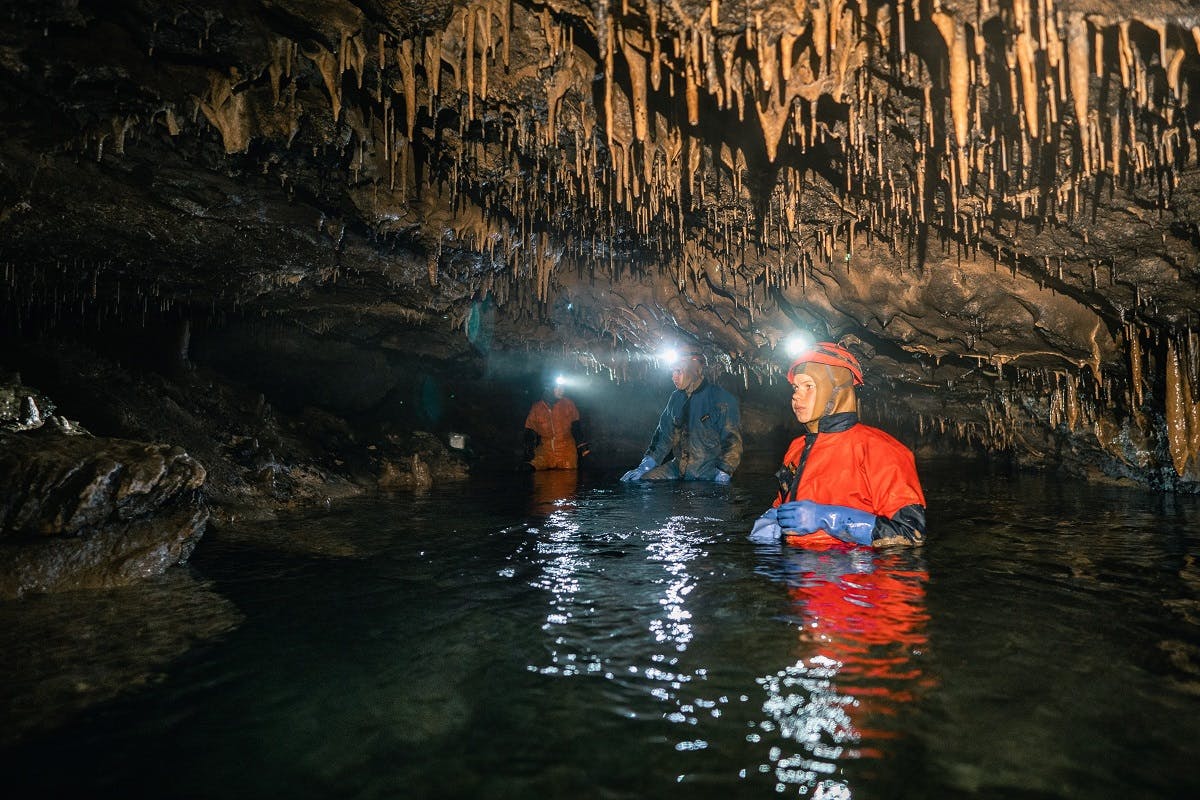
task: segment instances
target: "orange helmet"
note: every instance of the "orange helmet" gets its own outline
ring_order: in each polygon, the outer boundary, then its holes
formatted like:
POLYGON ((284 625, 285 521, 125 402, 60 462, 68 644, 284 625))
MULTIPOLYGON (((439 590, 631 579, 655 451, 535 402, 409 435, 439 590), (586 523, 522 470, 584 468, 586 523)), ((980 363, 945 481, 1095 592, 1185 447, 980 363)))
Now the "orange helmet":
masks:
POLYGON ((852 373, 854 385, 864 385, 862 370, 858 361, 850 351, 834 343, 826 342, 820 342, 813 345, 799 356, 791 365, 787 377, 789 384, 793 381, 797 367, 802 364, 812 362, 848 369, 852 373))

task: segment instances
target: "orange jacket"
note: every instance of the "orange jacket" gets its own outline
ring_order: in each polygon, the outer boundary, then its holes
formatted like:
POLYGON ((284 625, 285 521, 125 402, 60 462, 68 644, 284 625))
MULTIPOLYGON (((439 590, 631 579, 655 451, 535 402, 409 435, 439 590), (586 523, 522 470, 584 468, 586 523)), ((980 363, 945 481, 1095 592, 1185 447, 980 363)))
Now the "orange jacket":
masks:
POLYGON ((551 406, 544 400, 538 400, 532 406, 525 422, 525 427, 536 432, 541 439, 535 448, 531 463, 535 470, 556 469, 577 469, 576 443, 571 430, 572 423, 580 419, 578 409, 568 397, 562 397, 551 406))
MULTIPOLYGON (((781 490, 773 505, 794 500, 809 500, 822 504, 846 506, 867 511, 889 521, 905 508, 905 520, 920 521, 915 535, 907 531, 909 540, 920 541, 924 533, 925 500, 917 474, 913 455, 907 447, 882 430, 857 422, 857 416, 852 413, 835 415, 834 428, 798 437, 793 441, 784 457, 784 469, 780 471, 781 490), (813 442, 805 458, 804 452, 810 438, 813 442)), ((821 531, 810 535, 789 537, 789 542, 811 549, 850 548, 856 547, 821 531)))

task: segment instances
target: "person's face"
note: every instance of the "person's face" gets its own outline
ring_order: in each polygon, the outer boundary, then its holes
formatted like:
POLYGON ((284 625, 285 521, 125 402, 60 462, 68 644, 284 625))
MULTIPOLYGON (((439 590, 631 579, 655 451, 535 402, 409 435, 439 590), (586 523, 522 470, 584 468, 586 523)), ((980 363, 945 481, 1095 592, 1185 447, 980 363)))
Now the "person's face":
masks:
POLYGON ((676 388, 681 390, 685 389, 696 382, 700 376, 700 372, 701 368, 699 363, 696 359, 686 358, 672 370, 672 379, 676 388))
POLYGON ((554 385, 552 392, 554 399, 561 399, 564 395, 564 387, 560 385, 554 385))
POLYGON ((849 370, 816 363, 799 365, 793 377, 792 409, 798 420, 812 431, 816 431, 819 420, 827 414, 857 410, 856 397, 852 388, 853 377, 849 370))
MULTIPOLYGON (((794 376, 791 404, 792 409, 798 421, 803 424, 807 424, 819 418, 821 415, 818 411, 818 385, 812 376, 802 372, 794 376)), ((820 407, 824 408, 824 401, 820 401, 820 407)))

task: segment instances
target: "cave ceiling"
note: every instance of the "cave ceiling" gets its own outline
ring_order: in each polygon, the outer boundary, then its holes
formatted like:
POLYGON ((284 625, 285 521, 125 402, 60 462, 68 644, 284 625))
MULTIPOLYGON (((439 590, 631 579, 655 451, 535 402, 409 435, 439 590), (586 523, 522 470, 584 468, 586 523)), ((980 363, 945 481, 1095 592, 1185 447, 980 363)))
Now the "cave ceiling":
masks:
POLYGON ((1078 415, 1078 397, 1136 412, 1152 370, 1159 373, 1158 407, 1182 426, 1181 453, 1200 459, 1200 416, 1194 411, 1200 350, 1200 156, 1191 115, 1200 82, 1200 11, 1194 3, 1022 0, 952 2, 535 0, 234 0, 185 5, 138 0, 0 3, 0 250, 8 309, 29 323, 74 313, 100 319, 146 308, 257 312, 389 348, 452 345, 468 349, 485 322, 491 348, 546 350, 621 379, 665 342, 699 343, 729 372, 758 381, 779 376, 779 341, 796 329, 853 342, 867 358, 868 385, 888 387, 934 418, 949 386, 960 400, 955 416, 990 426, 997 377, 1051 391, 1050 423, 1078 415))

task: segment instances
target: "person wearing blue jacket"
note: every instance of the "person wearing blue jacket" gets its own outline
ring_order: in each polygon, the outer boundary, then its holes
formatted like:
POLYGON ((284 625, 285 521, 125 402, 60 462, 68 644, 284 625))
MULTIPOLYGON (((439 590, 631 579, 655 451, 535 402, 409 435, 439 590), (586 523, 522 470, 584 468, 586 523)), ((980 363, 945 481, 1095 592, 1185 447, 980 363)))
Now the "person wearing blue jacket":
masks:
POLYGON ((727 485, 742 459, 742 445, 739 404, 734 396, 716 384, 706 380, 703 373, 707 360, 701 351, 687 351, 672 362, 672 377, 676 390, 670 395, 648 448, 640 464, 622 476, 621 481, 656 480, 703 480, 727 485))

